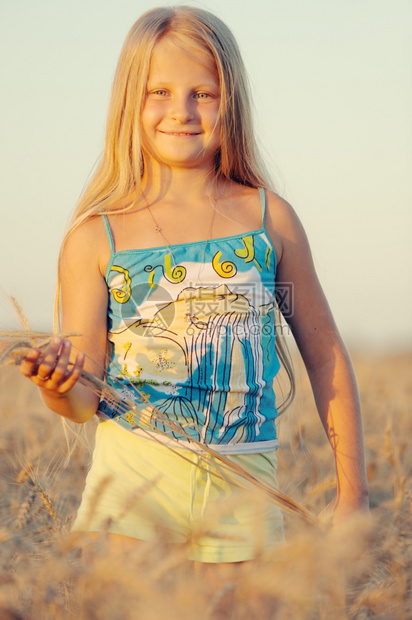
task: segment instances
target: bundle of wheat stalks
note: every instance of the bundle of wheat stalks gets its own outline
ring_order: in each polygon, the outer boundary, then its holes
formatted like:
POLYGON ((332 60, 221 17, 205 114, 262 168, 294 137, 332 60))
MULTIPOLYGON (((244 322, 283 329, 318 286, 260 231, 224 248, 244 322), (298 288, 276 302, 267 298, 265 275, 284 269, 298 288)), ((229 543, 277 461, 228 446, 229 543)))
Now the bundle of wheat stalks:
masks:
MULTIPOLYGON (((107 398, 116 404, 122 418, 131 415, 141 431, 145 432, 156 431, 150 434, 151 439, 156 441, 156 433, 166 434, 175 430, 189 441, 186 450, 199 452, 201 449, 201 455, 196 462, 197 467, 204 469, 216 477, 223 477, 228 473, 235 474, 234 484, 243 484, 246 488, 254 487, 265 493, 269 500, 288 512, 299 516, 312 524, 317 524, 318 520, 313 514, 298 504, 289 497, 262 479, 228 458, 190 436, 185 428, 175 421, 171 420, 149 402, 148 397, 132 383, 128 384, 128 388, 135 398, 125 396, 89 372, 83 371, 80 378, 80 382, 102 398, 107 398), (215 465, 212 470, 207 467, 207 459, 213 455, 215 465), (159 430, 159 426, 164 427, 164 431, 159 430), (161 425, 154 423, 161 421, 161 425)), ((30 331, 27 324, 26 329, 19 331, 0 331, 0 340, 7 346, 0 357, 0 366, 11 365, 19 365, 31 347, 41 348, 46 347, 57 335, 44 332, 30 331)), ((179 450, 175 450, 171 445, 163 444, 182 458, 186 458, 179 450)), ((62 333, 57 337, 66 338, 78 334, 62 333)))

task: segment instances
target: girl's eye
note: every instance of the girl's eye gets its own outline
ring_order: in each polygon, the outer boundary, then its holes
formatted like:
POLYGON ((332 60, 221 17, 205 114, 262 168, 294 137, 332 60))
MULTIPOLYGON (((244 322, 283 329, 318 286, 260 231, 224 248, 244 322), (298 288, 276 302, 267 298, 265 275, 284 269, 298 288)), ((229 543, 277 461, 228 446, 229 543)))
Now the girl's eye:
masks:
POLYGON ((150 95, 164 96, 167 95, 167 91, 163 89, 156 89, 158 90, 150 91, 149 94, 150 95))
POLYGON ((197 98, 201 99, 210 97, 211 96, 207 93, 201 92, 195 94, 195 98, 197 98))

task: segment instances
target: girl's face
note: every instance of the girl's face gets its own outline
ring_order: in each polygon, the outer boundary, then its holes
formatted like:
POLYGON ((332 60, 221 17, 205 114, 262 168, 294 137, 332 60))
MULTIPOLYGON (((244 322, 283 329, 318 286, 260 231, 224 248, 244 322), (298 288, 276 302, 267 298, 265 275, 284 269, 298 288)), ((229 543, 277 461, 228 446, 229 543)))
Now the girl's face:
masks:
POLYGON ((166 37, 157 44, 152 55, 147 86, 147 93, 141 119, 142 145, 145 155, 173 168, 187 168, 192 167, 209 169, 213 166, 215 154, 220 144, 220 87, 216 72, 197 61, 195 56, 181 50, 166 37))

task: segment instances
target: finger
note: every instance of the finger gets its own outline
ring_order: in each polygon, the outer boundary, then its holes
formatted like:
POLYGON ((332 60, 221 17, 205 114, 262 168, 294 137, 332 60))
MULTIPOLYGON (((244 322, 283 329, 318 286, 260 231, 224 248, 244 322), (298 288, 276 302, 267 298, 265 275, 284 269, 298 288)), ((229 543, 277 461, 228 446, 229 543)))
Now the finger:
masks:
POLYGON ((42 378, 35 374, 30 377, 30 378, 35 385, 41 388, 45 388, 50 389, 51 383, 51 382, 50 378, 46 378, 42 379, 42 378))
POLYGON ((60 341, 56 340, 54 345, 47 353, 45 357, 45 362, 40 365, 37 375, 40 387, 44 387, 50 390, 58 391, 61 385, 72 373, 72 365, 70 362, 70 358, 72 346, 71 342, 67 339, 60 341), (45 369, 49 370, 51 366, 51 371, 49 376, 44 376, 43 373, 45 369), (57 357, 55 357, 57 347, 59 347, 57 354, 57 357))
POLYGON ((50 378, 56 385, 60 385, 61 383, 70 372, 69 370, 70 362, 70 357, 72 346, 71 342, 65 338, 62 343, 52 372, 50 378))
POLYGON ((31 378, 37 371, 38 361, 42 354, 42 350, 35 348, 31 348, 28 352, 25 357, 20 364, 20 371, 25 377, 31 378))
POLYGON ((84 365, 85 358, 85 354, 81 351, 76 357, 75 361, 69 373, 64 380, 60 385, 58 389, 59 393, 63 394, 67 392, 76 384, 80 377, 82 373, 84 365))
POLYGON ((55 338, 45 350, 44 350, 42 359, 38 361, 37 375, 40 380, 48 380, 53 373, 56 365, 60 349, 62 344, 60 338, 55 338))

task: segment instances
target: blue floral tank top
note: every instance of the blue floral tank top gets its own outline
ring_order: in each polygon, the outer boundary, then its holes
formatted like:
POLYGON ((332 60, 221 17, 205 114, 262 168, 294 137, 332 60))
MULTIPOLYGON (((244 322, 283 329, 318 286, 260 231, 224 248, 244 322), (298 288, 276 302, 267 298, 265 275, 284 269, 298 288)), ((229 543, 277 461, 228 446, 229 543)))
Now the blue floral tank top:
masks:
MULTIPOLYGON (((107 217, 103 215, 111 249, 111 257, 105 275, 109 293, 108 312, 108 334, 110 357, 106 380, 128 402, 135 402, 141 416, 106 397, 100 402, 98 414, 104 419, 112 419, 124 427, 147 437, 155 434, 159 441, 178 441, 184 448, 193 438, 195 450, 201 443, 225 454, 269 451, 278 447, 275 422, 277 415, 273 382, 280 367, 275 347, 274 315, 276 260, 274 248, 264 228, 238 235, 198 242, 144 249, 116 251, 107 217)), ((260 189, 263 223, 265 211, 265 192, 260 189)))

